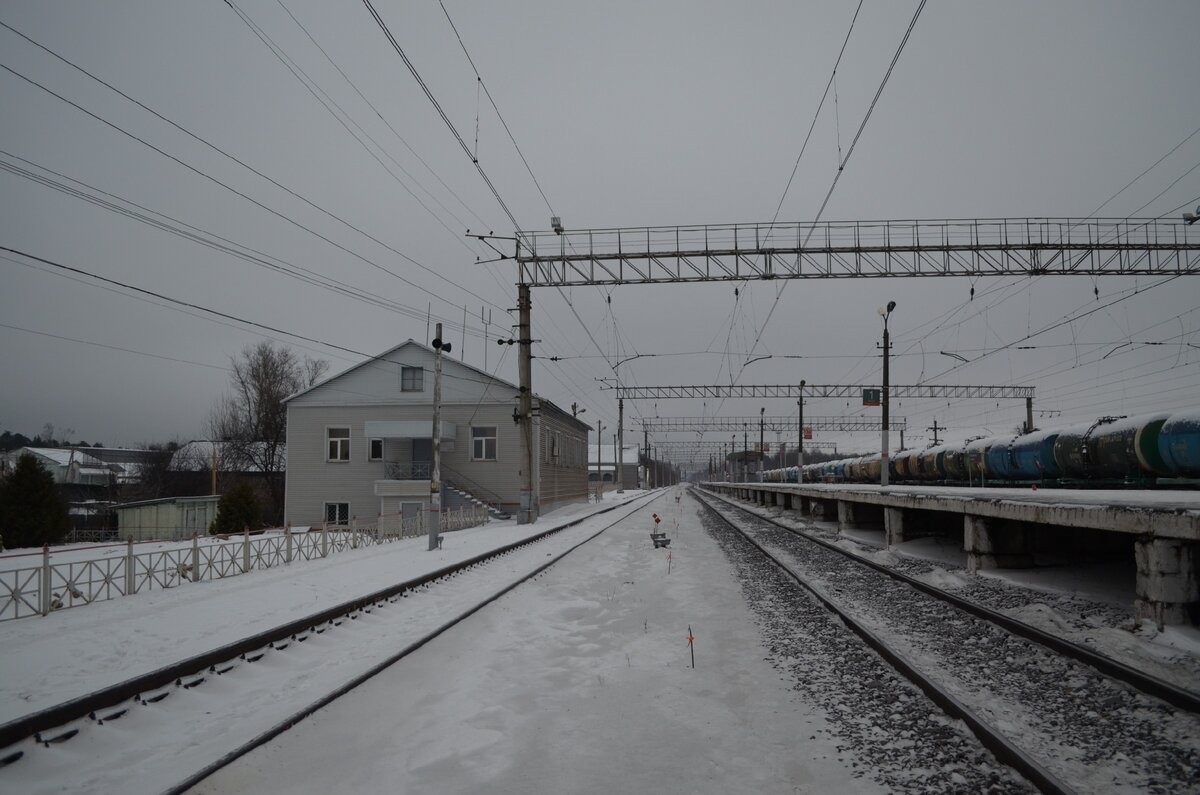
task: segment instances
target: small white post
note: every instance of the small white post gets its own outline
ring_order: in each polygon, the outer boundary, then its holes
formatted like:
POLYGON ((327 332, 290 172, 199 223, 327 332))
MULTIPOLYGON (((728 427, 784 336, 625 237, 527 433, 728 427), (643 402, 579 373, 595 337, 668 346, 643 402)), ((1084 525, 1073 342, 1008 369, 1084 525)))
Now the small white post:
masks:
POLYGON ((328 521, 322 525, 321 548, 321 554, 322 558, 327 557, 328 553, 328 521))
POLYGON ((192 549, 191 580, 198 583, 200 579, 200 558, 198 540, 198 534, 193 533, 192 538, 192 549))
POLYGON ((351 520, 351 531, 352 549, 357 549, 358 545, 358 538, 357 517, 353 516, 351 520))
POLYGON ((243 572, 247 574, 250 570, 250 543, 249 528, 247 524, 244 529, 243 548, 243 572))
POLYGON ((42 555, 42 566, 39 598, 41 615, 46 616, 51 610, 51 574, 49 548, 48 544, 44 544, 42 555))

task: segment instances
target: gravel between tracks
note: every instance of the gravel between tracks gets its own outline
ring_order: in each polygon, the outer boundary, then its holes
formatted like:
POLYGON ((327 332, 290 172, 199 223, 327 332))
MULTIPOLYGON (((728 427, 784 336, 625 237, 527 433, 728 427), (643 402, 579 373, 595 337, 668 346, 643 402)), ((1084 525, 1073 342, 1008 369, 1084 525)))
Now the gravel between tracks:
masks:
POLYGON ((1081 791, 1122 791, 1173 793, 1200 790, 1200 719, 1118 684, 1092 670, 1009 633, 766 522, 723 508, 740 526, 749 526, 758 541, 781 554, 789 565, 841 603, 948 690, 1037 757, 1052 772, 1081 791))
POLYGON ((824 608, 730 528, 705 513, 704 528, 716 539, 736 570, 747 601, 756 616, 770 653, 769 661, 787 675, 805 698, 825 709, 839 745, 858 774, 869 776, 896 793, 992 793, 1033 792, 1030 785, 979 745, 960 722, 948 718, 919 691, 904 680, 824 608))

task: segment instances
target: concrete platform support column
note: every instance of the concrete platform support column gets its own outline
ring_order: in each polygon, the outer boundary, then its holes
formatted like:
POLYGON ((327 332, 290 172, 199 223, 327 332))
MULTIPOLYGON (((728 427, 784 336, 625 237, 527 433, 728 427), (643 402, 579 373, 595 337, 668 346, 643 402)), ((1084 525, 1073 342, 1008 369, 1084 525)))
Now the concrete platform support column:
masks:
POLYGON ((998 523, 985 517, 964 515, 964 550, 967 554, 968 570, 972 573, 984 568, 1020 568, 1033 566, 1032 536, 1025 525, 1010 523, 998 523))
POLYGON ((785 492, 774 492, 775 500, 775 505, 782 508, 786 509, 790 508, 790 495, 785 492))
POLYGON ((884 512, 885 530, 885 539, 886 545, 890 547, 903 543, 905 539, 904 532, 904 513, 903 509, 890 507, 886 507, 884 512))
POLYGON ((802 516, 806 516, 809 514, 810 504, 810 499, 802 495, 797 494, 792 496, 791 507, 802 516))
POLYGON ((837 501, 838 529, 839 533, 843 532, 856 526, 855 508, 856 504, 846 501, 837 501))
POLYGON ((1156 538, 1138 538, 1135 542, 1135 554, 1137 569, 1135 611, 1137 618, 1151 618, 1160 628, 1166 625, 1196 624, 1200 619, 1200 585, 1197 580, 1196 567, 1198 544, 1184 540, 1156 538))

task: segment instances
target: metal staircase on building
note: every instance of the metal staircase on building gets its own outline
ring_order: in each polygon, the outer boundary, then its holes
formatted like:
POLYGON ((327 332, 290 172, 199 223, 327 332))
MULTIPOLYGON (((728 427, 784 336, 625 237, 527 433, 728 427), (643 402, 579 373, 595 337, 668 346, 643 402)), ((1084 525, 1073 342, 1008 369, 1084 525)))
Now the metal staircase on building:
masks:
POLYGON ((499 520, 511 519, 513 515, 503 508, 502 501, 499 496, 458 473, 443 466, 442 480, 443 488, 443 507, 457 507, 461 505, 472 505, 484 507, 492 518, 499 520))

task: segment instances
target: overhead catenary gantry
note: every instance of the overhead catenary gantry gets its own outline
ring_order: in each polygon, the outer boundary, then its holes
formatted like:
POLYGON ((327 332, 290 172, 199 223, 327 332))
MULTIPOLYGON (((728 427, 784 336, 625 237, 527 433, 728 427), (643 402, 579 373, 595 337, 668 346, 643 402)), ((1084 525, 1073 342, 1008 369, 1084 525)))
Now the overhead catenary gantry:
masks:
POLYGON ((1200 272, 1200 231, 1180 222, 1153 219, 1009 218, 1005 219, 911 220, 801 223, 766 223, 569 230, 558 232, 521 232, 517 237, 516 258, 520 268, 520 283, 532 286, 575 286, 770 279, 942 276, 1061 275, 1168 275, 1200 272))
MULTIPOLYGON (((669 432, 722 432, 738 431, 748 426, 757 427, 761 422, 766 430, 776 433, 795 432, 800 428, 797 416, 788 417, 782 416, 715 417, 648 417, 640 420, 643 431, 648 433, 669 432)), ((804 427, 816 431, 858 432, 879 430, 879 421, 868 417, 849 417, 816 416, 805 418, 804 427)), ((891 430, 904 431, 907 427, 905 418, 892 418, 889 423, 891 430)))
MULTIPOLYGON (((802 388, 799 384, 743 385, 614 386, 602 386, 601 389, 616 390, 619 398, 635 400, 640 399, 749 398, 843 398, 860 396, 864 390, 879 390, 879 386, 857 384, 815 385, 806 383, 802 388)), ((919 385, 890 385, 889 390, 894 398, 952 398, 1020 399, 1033 400, 1036 388, 1029 386, 920 385, 919 385)))
MULTIPOLYGON (((532 380, 531 287, 791 279, 897 277, 1041 275, 1137 275, 1172 276, 1200 274, 1200 228, 1158 219, 991 219, 742 224, 566 230, 558 224, 553 232, 517 231, 514 258, 518 265, 520 420, 522 424, 522 505, 518 521, 525 523, 537 519, 538 470, 533 441, 532 380)), ((1033 391, 1026 396, 1029 409, 1033 391)))

